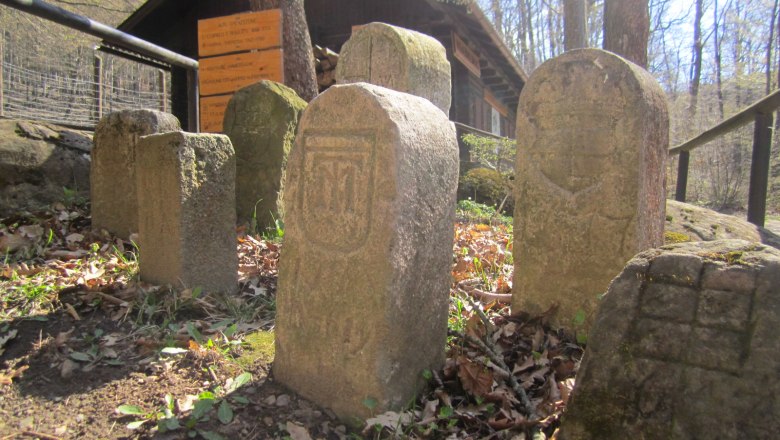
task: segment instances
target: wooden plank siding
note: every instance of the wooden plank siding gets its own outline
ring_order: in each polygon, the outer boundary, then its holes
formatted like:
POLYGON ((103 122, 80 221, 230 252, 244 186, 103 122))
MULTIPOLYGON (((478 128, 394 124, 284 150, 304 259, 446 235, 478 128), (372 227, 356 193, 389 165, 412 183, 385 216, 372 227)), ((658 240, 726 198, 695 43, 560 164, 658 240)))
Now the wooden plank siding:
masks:
MULTIPOLYGON (((516 108, 520 91, 528 78, 490 26, 484 14, 473 6, 466 6, 432 0, 306 0, 304 4, 312 43, 338 52, 351 35, 353 26, 379 21, 418 31, 433 36, 445 46, 452 70, 452 103, 449 119, 486 131, 491 131, 491 106, 485 99, 486 88, 494 99, 493 104, 500 104, 507 108, 506 114, 501 117, 501 135, 511 136, 515 134, 516 108), (453 32, 461 39, 468 51, 478 56, 480 75, 476 75, 475 57, 471 56, 471 73, 454 54, 453 32)), ((198 50, 197 24, 199 20, 246 12, 250 10, 250 0, 149 0, 121 25, 119 29, 187 56, 197 57, 198 50)), ((172 68, 172 90, 173 112, 186 125, 187 92, 186 75, 172 68)))

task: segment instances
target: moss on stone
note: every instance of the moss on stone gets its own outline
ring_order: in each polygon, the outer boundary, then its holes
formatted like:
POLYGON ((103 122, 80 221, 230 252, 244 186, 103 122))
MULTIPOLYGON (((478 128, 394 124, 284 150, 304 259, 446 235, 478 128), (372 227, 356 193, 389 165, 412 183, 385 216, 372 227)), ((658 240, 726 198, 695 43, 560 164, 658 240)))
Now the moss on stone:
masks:
POLYGON ((623 399, 619 394, 607 389, 599 389, 575 394, 576 408, 564 416, 563 424, 571 423, 569 437, 576 438, 609 439, 618 438, 619 430, 625 411, 630 407, 630 403, 623 399))
POLYGON ((250 334, 245 337, 244 341, 246 345, 241 356, 235 359, 242 368, 247 368, 256 362, 269 363, 273 361, 275 352, 274 341, 275 339, 273 331, 259 331, 250 334))
POLYGON ((679 243, 688 242, 692 241, 691 237, 685 234, 680 233, 671 231, 664 231, 664 244, 672 244, 679 243))

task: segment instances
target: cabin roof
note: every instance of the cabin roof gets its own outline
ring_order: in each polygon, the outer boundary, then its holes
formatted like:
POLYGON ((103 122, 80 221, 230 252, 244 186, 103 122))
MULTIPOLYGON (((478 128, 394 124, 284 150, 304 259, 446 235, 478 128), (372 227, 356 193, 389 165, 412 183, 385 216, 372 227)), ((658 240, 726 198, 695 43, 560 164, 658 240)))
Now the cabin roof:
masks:
MULTIPOLYGON (((474 2, 466 6, 450 3, 444 3, 437 0, 425 0, 431 7, 443 11, 449 22, 460 31, 467 30, 469 38, 486 51, 488 56, 495 62, 506 77, 521 88, 527 82, 527 75, 495 30, 480 8, 474 2)), ((142 36, 135 33, 142 27, 148 28, 150 22, 158 24, 151 29, 157 27, 161 31, 171 24, 170 17, 183 17, 198 2, 175 0, 148 0, 119 25, 120 30, 133 34, 157 44, 162 43, 147 31, 142 36)), ((482 73, 489 78, 500 73, 490 69, 482 73)))

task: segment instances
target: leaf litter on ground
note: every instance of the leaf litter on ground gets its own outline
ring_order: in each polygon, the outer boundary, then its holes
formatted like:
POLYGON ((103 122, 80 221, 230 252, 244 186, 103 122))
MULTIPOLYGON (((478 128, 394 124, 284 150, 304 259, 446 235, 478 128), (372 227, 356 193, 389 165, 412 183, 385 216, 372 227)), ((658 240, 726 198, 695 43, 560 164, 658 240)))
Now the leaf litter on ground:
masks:
MULTIPOLYGON (((239 294, 229 298, 220 298, 191 289, 177 290, 169 286, 154 286, 138 281, 137 250, 133 240, 122 240, 103 231, 92 231, 87 207, 66 207, 58 203, 49 211, 32 214, 24 213, 0 221, 0 251, 5 257, 0 263, 0 312, 5 319, 44 314, 62 306, 74 319, 99 307, 112 321, 132 323, 137 329, 157 328, 158 334, 136 331, 129 335, 103 335, 93 343, 70 349, 73 338, 66 334, 55 346, 64 355, 63 371, 123 357, 110 346, 119 338, 132 338, 141 356, 163 356, 157 363, 163 370, 184 361, 211 373, 240 345, 225 344, 252 330, 273 328, 278 259, 282 244, 238 232, 239 294)), ((447 359, 442 369, 426 373, 429 386, 409 410, 379 414, 367 420, 363 435, 392 438, 552 438, 574 384, 583 349, 572 336, 548 327, 547 316, 509 315, 512 273, 512 231, 508 226, 460 223, 455 225, 447 359)), ((26 367, 6 366, 0 373, 0 384, 9 384, 23 374, 26 367)), ((281 428, 294 438, 308 438, 307 428, 290 421, 281 428)), ((218 404, 216 419, 231 424, 234 408, 218 404)), ((0 328, 0 348, 16 334, 0 328)), ((226 375, 212 382, 223 382, 231 376, 226 375)), ((343 439, 345 431, 334 431, 343 439)))

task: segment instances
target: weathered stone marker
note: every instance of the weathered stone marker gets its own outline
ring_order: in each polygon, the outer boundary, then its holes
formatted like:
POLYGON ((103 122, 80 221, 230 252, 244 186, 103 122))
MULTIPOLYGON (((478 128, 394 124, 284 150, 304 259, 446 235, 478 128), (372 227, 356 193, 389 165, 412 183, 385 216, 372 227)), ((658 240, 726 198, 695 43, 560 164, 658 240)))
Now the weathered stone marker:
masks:
POLYGON ((451 69, 446 57, 446 50, 438 40, 422 33, 382 23, 375 22, 365 25, 354 31, 352 36, 342 47, 336 71, 337 84, 365 82, 412 94, 428 99, 448 115, 451 103, 451 69))
POLYGON ((91 164, 90 176, 92 225, 94 229, 103 228, 126 240, 132 233, 138 232, 138 202, 136 184, 136 148, 141 136, 180 130, 180 123, 173 115, 151 110, 126 110, 109 114, 100 120, 95 130, 94 146, 91 152, 91 164))
POLYGON ((199 135, 181 132, 144 136, 138 144, 137 161, 139 220, 140 276, 142 280, 157 284, 183 285, 187 287, 201 287, 208 291, 232 292, 237 286, 237 264, 235 221, 235 156, 228 137, 223 135, 199 135))
POLYGON ((780 251, 764 245, 737 240, 677 244, 643 252, 633 258, 611 285, 599 308, 597 319, 592 328, 572 399, 568 406, 559 437, 566 440, 581 439, 615 440, 620 439, 772 439, 780 432, 780 408, 777 404, 777 392, 780 387, 780 340, 777 336, 780 320, 780 251))
POLYGON ((518 146, 516 170, 513 309, 539 314, 557 303, 556 324, 571 328, 573 321, 584 331, 589 327, 600 295, 629 259, 641 250, 661 245, 663 241, 665 188, 665 161, 668 144, 668 115, 665 95, 652 77, 641 68, 613 54, 598 49, 584 49, 569 52, 545 63, 536 70, 521 93, 517 120, 518 146))
POLYGON ((405 405, 423 385, 422 371, 439 367, 444 358, 454 211, 458 169, 458 149, 454 127, 440 110, 423 98, 367 84, 334 85, 310 103, 303 115, 295 145, 289 157, 285 190, 286 227, 277 298, 275 377, 297 392, 346 419, 370 416, 371 410, 363 402, 370 398, 377 402, 375 413, 405 405))
POLYGON ((274 219, 282 217, 281 205, 283 190, 282 185, 287 157, 293 142, 300 115, 307 103, 291 89, 281 84, 270 81, 262 81, 237 91, 229 103, 224 118, 224 132, 230 138, 236 153, 236 205, 237 219, 239 223, 249 223, 256 216, 257 227, 261 230, 274 224, 274 219))

